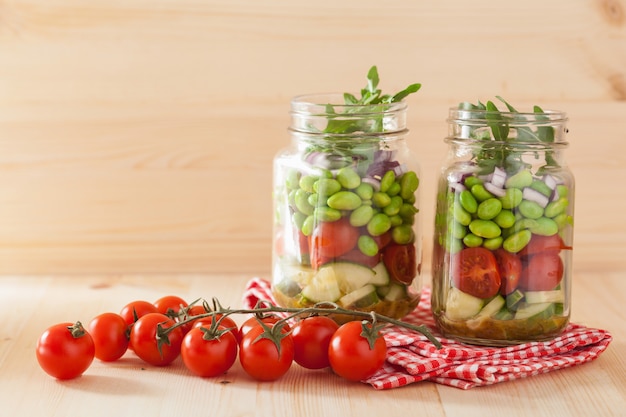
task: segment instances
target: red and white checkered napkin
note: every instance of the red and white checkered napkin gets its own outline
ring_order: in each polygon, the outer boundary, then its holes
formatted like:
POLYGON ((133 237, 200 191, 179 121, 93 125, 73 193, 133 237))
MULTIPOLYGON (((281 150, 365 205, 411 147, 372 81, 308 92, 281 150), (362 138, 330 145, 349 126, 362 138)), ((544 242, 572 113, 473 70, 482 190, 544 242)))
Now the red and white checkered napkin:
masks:
MULTIPOLYGON (((376 389, 391 389, 426 380, 463 389, 468 389, 531 376, 573 366, 594 360, 606 349, 612 340, 611 334, 605 330, 595 329, 571 323, 560 336, 548 342, 533 342, 506 347, 488 347, 465 345, 442 337, 436 329, 430 309, 430 288, 424 287, 418 308, 402 320, 410 323, 426 325, 442 344, 444 348, 438 349, 421 334, 395 326, 387 327, 383 331, 388 349, 387 359, 382 369, 373 376, 361 382, 370 384, 376 389)), ((244 308, 252 308, 258 300, 273 301, 269 282, 259 278, 253 278, 247 284, 243 300, 244 308)))

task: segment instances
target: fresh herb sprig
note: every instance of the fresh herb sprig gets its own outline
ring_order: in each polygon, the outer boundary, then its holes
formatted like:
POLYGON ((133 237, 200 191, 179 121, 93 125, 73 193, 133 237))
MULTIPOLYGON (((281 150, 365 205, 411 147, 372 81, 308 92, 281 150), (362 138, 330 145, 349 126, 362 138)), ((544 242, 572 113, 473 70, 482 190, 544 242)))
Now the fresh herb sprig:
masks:
MULTIPOLYGON (((486 141, 481 150, 474 155, 476 162, 487 171, 492 171, 495 166, 502 167, 506 166, 508 170, 514 172, 529 165, 522 160, 522 152, 510 150, 513 146, 517 149, 524 148, 525 143, 531 145, 527 148, 532 150, 532 144, 553 143, 556 137, 553 126, 538 126, 534 129, 528 126, 518 126, 526 120, 525 116, 503 98, 496 96, 506 107, 508 111, 501 111, 493 101, 489 101, 485 104, 479 101, 475 104, 465 102, 458 105, 459 109, 473 111, 477 111, 477 115, 482 113, 491 132, 471 127, 470 138, 486 141)), ((533 110, 535 120, 549 120, 540 106, 534 105, 533 110)), ((546 150, 545 155, 546 166, 555 167, 559 165, 552 155, 552 151, 546 150)))

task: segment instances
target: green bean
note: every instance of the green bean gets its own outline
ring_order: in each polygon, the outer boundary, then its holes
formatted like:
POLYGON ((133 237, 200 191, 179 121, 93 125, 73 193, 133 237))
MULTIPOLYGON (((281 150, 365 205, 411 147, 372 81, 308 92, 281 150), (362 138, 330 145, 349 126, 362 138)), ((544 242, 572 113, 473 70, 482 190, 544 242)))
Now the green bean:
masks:
POLYGON ((366 225, 371 219, 375 215, 375 210, 370 206, 366 205, 362 205, 350 213, 349 221, 352 226, 357 227, 361 227, 366 225))
POLYGON ((406 244, 413 242, 414 238, 414 233, 412 227, 408 225, 400 225, 391 229, 392 238, 394 242, 401 245, 406 244))
POLYGON ((478 218, 485 220, 490 220, 496 217, 500 213, 502 209, 502 205, 501 201, 496 198, 490 198, 485 200, 479 204, 477 210, 477 214, 478 218))
POLYGON ((354 189, 358 187, 361 183, 361 179, 359 175, 351 167, 345 167, 340 169, 337 173, 337 180, 344 188, 349 189, 354 189))
POLYGON ((391 227, 391 221, 389 217, 383 213, 376 213, 368 223, 366 227, 369 234, 373 236, 379 236, 383 234, 388 231, 391 227))
POLYGON ((499 226, 494 222, 490 220, 476 219, 469 224, 469 228, 472 233, 483 238, 490 239, 501 235, 501 230, 499 226))
POLYGON ((481 246, 483 242, 483 238, 472 233, 467 233, 463 238, 463 243, 468 247, 477 247, 481 246))
POLYGON ((546 207, 544 213, 546 217, 553 218, 562 213, 566 210, 569 204, 569 200, 565 197, 561 197, 555 201, 550 202, 546 207))
POLYGON ((536 219, 543 216, 544 210, 539 204, 533 201, 527 200, 523 200, 517 208, 518 210, 525 218, 536 219))
POLYGON ((378 252, 378 245, 375 240, 371 237, 367 235, 362 235, 358 238, 357 245, 360 251, 367 256, 375 256, 378 252))
POLYGON ((380 183, 380 191, 383 192, 387 192, 390 187, 395 182, 396 176, 393 170, 388 170, 383 176, 380 183))
POLYGON ((531 185, 533 181, 532 173, 528 170, 524 169, 511 176, 506 180, 505 185, 506 188, 516 188, 521 189, 527 187, 531 185))
POLYGON ((319 221, 323 221, 332 222, 339 220, 342 216, 341 211, 336 209, 324 206, 315 208, 314 214, 315 218, 319 221))
POLYGON ((504 209, 512 209, 518 206, 521 202, 523 198, 523 193, 521 189, 515 188, 509 188, 505 190, 505 195, 502 197, 500 197, 500 200, 504 209))
POLYGON ((353 210, 361 206, 362 202, 361 198, 355 193, 350 191, 340 191, 330 196, 327 201, 328 206, 335 209, 342 210, 353 210))
POLYGON ((477 201, 481 202, 493 197, 494 197, 490 192, 486 190, 483 184, 476 184, 471 187, 471 192, 476 199, 477 201))
POLYGON ((409 201, 415 198, 414 193, 418 189, 419 185, 419 179, 414 171, 408 171, 401 176, 400 181, 401 190, 400 191, 400 196, 405 200, 409 201))
POLYGON ((473 194, 468 190, 463 190, 459 195, 459 201, 461 205, 467 212, 471 214, 476 213, 478 204, 473 194))
POLYGON ((377 206, 381 208, 385 207, 391 203, 391 198, 388 194, 378 191, 380 192, 374 192, 372 199, 373 203, 377 206))
POLYGON ((511 253, 516 253, 522 250, 529 242, 533 234, 529 230, 521 230, 513 234, 506 239, 504 241, 502 245, 505 250, 511 253))

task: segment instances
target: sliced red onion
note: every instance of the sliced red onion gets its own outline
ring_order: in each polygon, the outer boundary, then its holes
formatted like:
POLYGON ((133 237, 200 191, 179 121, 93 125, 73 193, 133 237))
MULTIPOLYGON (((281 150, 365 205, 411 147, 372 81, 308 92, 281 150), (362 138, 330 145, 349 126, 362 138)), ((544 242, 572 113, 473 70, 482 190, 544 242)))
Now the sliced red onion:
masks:
POLYGON ((466 190, 467 189, 463 184, 456 182, 451 182, 453 183, 449 183, 450 189, 456 193, 459 193, 466 190))
POLYGON ((551 189, 554 190, 559 183, 557 179, 551 175, 550 174, 546 174, 542 179, 545 184, 551 189))
POLYGON ((405 173, 407 172, 407 168, 405 164, 401 164, 393 168, 394 173, 396 177, 397 178, 401 176, 405 173))
POLYGON ((495 167, 492 177, 490 182, 497 187, 502 188, 504 187, 505 182, 507 178, 507 176, 506 172, 502 169, 498 167, 495 167))
POLYGON ((365 183, 372 185, 375 191, 380 191, 380 181, 374 178, 370 177, 366 177, 362 179, 362 182, 365 183))
POLYGON ((549 202, 549 198, 545 195, 538 191, 529 187, 523 188, 523 193, 522 197, 526 200, 535 202, 543 208, 547 206, 549 202))
POLYGON ((560 197, 558 190, 559 189, 555 187, 552 191, 550 198, 550 201, 557 201, 560 197))
POLYGON ((491 182, 486 182, 483 184, 484 188, 492 194, 498 197, 503 197, 506 195, 506 191, 502 188, 497 186, 491 182))
POLYGON ((483 175, 478 175, 478 178, 482 180, 484 181, 482 182, 491 182, 491 181, 493 174, 485 174, 483 175))

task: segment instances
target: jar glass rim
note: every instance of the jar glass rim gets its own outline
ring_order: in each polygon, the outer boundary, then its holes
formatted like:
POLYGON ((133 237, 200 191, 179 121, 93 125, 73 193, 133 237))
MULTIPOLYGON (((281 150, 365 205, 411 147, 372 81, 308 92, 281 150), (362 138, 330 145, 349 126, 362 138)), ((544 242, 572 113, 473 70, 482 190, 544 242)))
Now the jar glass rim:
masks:
POLYGON ((366 104, 350 104, 345 102, 344 94, 338 93, 313 93, 311 94, 304 94, 293 97, 291 101, 291 109, 292 113, 314 114, 319 115, 325 114, 344 113, 364 115, 371 114, 391 113, 406 110, 408 104, 404 101, 388 103, 366 104))
POLYGON ((450 123, 461 123, 465 124, 471 122, 479 124, 483 124, 496 119, 507 122, 512 125, 537 124, 564 123, 568 121, 568 116, 566 112, 548 109, 541 112, 522 112, 500 111, 491 111, 483 109, 464 109, 452 106, 449 110, 449 115, 447 121, 450 123))

